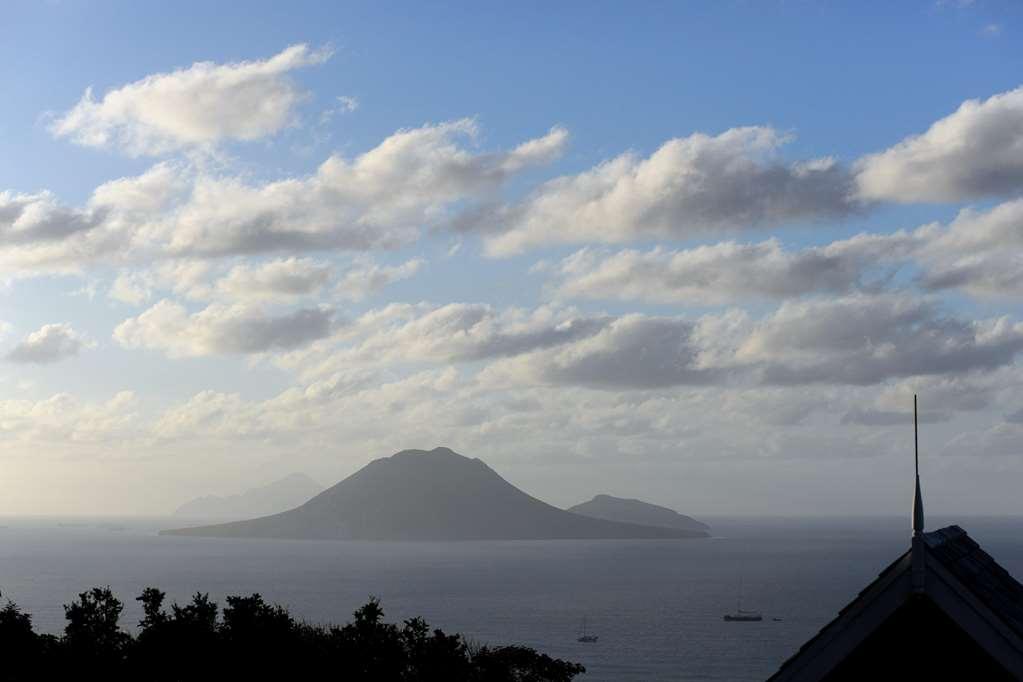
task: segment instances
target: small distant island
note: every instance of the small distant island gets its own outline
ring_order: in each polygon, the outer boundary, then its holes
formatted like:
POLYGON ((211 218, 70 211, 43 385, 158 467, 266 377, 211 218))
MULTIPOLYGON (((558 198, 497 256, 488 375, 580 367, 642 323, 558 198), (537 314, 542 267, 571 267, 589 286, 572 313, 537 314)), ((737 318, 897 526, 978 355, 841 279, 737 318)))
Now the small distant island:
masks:
POLYGON ((412 541, 582 539, 675 539, 708 537, 706 530, 633 523, 603 519, 562 510, 536 499, 509 483, 479 459, 467 458, 443 446, 430 450, 407 450, 372 462, 339 483, 292 510, 255 519, 162 531, 162 535, 225 537, 412 541))
POLYGON ((176 509, 173 515, 184 518, 207 520, 217 519, 230 520, 238 520, 267 515, 288 510, 298 506, 323 491, 324 487, 303 473, 293 473, 285 477, 263 486, 247 490, 239 494, 226 496, 205 496, 189 501, 176 509))
POLYGON ((669 508, 644 502, 636 499, 620 498, 605 494, 599 494, 587 502, 570 507, 567 511, 596 518, 614 521, 708 533, 710 526, 669 508))

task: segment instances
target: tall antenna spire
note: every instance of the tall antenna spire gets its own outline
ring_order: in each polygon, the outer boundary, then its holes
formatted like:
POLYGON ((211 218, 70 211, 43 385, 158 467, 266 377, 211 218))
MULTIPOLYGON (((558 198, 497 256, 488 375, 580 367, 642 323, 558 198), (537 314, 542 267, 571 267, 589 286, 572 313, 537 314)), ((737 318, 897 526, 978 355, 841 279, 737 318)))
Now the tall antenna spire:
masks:
POLYGON ((915 489, 912 516, 912 528, 914 537, 920 535, 924 529, 924 515, 919 472, 918 418, 917 417, 917 397, 914 393, 913 403, 914 431, 915 480, 915 489))

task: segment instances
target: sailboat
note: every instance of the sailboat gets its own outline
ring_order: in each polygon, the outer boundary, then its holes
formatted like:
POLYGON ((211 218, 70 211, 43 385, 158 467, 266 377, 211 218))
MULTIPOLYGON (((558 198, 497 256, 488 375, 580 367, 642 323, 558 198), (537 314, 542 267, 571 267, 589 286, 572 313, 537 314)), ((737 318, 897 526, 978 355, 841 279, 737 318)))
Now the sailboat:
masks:
POLYGON ((757 611, 749 611, 738 609, 735 613, 727 614, 723 616, 724 621, 737 622, 753 622, 762 621, 763 619, 761 612, 757 611))
POLYGON ((723 616, 723 621, 734 622, 755 622, 762 621, 763 617, 760 611, 742 609, 742 581, 740 578, 740 583, 739 594, 737 600, 737 608, 735 612, 723 616))
POLYGON ((585 616, 582 621, 581 633, 577 640, 578 642, 585 643, 594 643, 598 641, 598 636, 587 633, 587 621, 585 616))

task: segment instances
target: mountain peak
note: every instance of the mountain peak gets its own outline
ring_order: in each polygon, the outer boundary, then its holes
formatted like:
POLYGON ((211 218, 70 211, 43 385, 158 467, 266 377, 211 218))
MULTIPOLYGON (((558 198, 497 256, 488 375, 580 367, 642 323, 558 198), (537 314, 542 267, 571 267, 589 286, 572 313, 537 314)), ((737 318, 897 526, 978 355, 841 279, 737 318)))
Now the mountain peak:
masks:
POLYGON ((380 458, 371 462, 369 466, 380 467, 403 467, 410 471, 416 469, 426 467, 451 471, 475 469, 481 465, 485 468, 489 468, 481 460, 464 456, 447 447, 437 447, 431 450, 415 449, 406 449, 387 457, 380 458))
POLYGON ((458 459, 469 460, 470 458, 464 456, 445 446, 438 446, 431 450, 413 449, 408 449, 400 451, 389 457, 381 458, 384 459, 389 459, 420 456, 458 458, 458 459))

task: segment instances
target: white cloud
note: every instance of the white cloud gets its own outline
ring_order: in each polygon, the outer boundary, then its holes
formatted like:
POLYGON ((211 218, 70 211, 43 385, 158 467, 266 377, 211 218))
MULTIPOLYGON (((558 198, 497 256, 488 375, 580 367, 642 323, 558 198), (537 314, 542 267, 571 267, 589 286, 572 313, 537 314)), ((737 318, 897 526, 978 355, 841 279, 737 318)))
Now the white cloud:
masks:
POLYGON ((338 284, 336 290, 341 297, 355 301, 360 301, 371 295, 375 294, 394 282, 413 277, 422 267, 426 262, 420 258, 415 258, 395 266, 383 266, 370 262, 359 262, 346 272, 338 284))
POLYGON ((120 391, 107 401, 99 403, 85 402, 67 393, 60 393, 42 400, 0 400, 0 453, 11 454, 24 451, 27 443, 81 443, 85 442, 102 443, 108 447, 111 441, 124 437, 135 428, 139 415, 134 409, 138 401, 136 395, 130 391, 120 391))
POLYGON ((160 211, 185 194, 189 186, 189 172, 185 166, 161 161, 140 175, 119 178, 99 185, 93 192, 90 203, 91 205, 115 211, 118 215, 135 216, 144 218, 160 211))
POLYGON ((877 395, 874 405, 881 410, 907 410, 912 404, 913 395, 921 395, 921 405, 929 409, 939 406, 941 410, 964 411, 978 411, 986 409, 1002 395, 1013 390, 1019 383, 1021 378, 1019 371, 1014 365, 991 372, 952 376, 923 376, 897 381, 887 386, 877 395))
MULTIPOLYGON (((289 389, 268 400, 256 401, 244 399, 241 395, 209 391, 200 392, 185 402, 171 407, 160 416, 152 430, 156 436, 167 439, 226 438, 283 438, 285 443, 294 443, 296 438, 324 431, 331 433, 346 432, 363 436, 378 431, 377 425, 397 410, 432 400, 447 400, 457 383, 457 373, 450 369, 420 372, 392 381, 376 381, 371 385, 361 382, 350 384, 344 382, 324 390, 323 382, 301 389, 289 389), (338 421, 337 414, 347 414, 348 418, 338 421)), ((407 412, 406 419, 416 421, 424 415, 407 412)))
POLYGON ((932 290, 958 288, 974 296, 983 298, 1000 297, 1013 298, 1023 295, 1023 198, 999 204, 988 211, 964 210, 945 228, 934 225, 920 230, 928 239, 916 255, 922 266, 920 282, 923 287, 932 290))
POLYGON ((724 242, 682 250, 669 250, 658 247, 648 251, 624 250, 612 253, 591 248, 582 249, 564 259, 554 267, 553 292, 560 298, 678 303, 693 305, 716 305, 741 301, 781 299, 815 293, 844 293, 874 286, 890 274, 896 263, 905 258, 917 240, 909 234, 863 235, 824 246, 786 251, 775 238, 759 243, 724 242))
POLYGON ((662 318, 630 313, 605 324, 598 332, 574 341, 497 363, 486 370, 485 381, 499 383, 507 381, 515 383, 576 386, 609 389, 653 389, 684 385, 706 385, 725 381, 724 368, 707 366, 703 357, 703 350, 696 341, 695 322, 680 318, 662 318))
POLYGON ((155 248, 151 242, 152 222, 177 199, 181 197, 186 186, 185 171, 177 166, 161 162, 140 175, 118 179, 99 185, 83 208, 64 207, 49 193, 21 195, 0 191, 0 268, 12 273, 75 272, 105 260, 117 262, 131 257, 140 259, 153 257, 155 248))
POLYGON ((336 99, 337 105, 335 109, 331 110, 332 113, 350 113, 355 111, 360 107, 360 102, 358 98, 353 96, 338 96, 336 99))
POLYGON ((0 268, 17 273, 72 272, 101 263, 128 265, 178 258, 210 258, 281 251, 334 250, 362 251, 392 248, 413 242, 423 229, 442 225, 466 205, 488 198, 525 165, 547 162, 561 150, 566 134, 559 128, 506 152, 475 152, 470 148, 479 131, 474 121, 467 119, 399 131, 352 160, 332 155, 312 175, 260 183, 167 163, 158 164, 139 176, 119 179, 100 185, 84 208, 66 208, 48 193, 29 194, 0 193, 0 268))
POLYGON ((84 348, 90 347, 90 342, 84 337, 75 331, 70 324, 66 323, 44 325, 38 330, 31 333, 6 354, 6 358, 9 362, 39 364, 49 364, 77 355, 84 348))
POLYGON ((491 209, 462 222, 462 228, 485 230, 488 252, 494 255, 508 255, 544 243, 604 242, 613 243, 656 238, 682 239, 723 230, 736 230, 846 216, 856 208, 851 196, 853 188, 847 172, 831 159, 818 159, 789 165, 776 158, 776 152, 787 138, 769 127, 734 128, 714 137, 702 134, 669 140, 645 160, 629 152, 577 175, 559 177, 544 184, 520 202, 491 209))
MULTIPOLYGON (((912 410, 881 410, 870 408, 853 408, 844 414, 841 419, 841 425, 853 425, 866 426, 874 428, 888 426, 905 426, 913 423, 914 415, 912 410)), ((949 413, 930 411, 920 411, 917 417, 920 424, 947 422, 953 417, 949 413)))
POLYGON ((130 272, 122 272, 115 279, 110 288, 109 293, 110 298, 131 305, 138 306, 149 300, 152 296, 152 282, 144 273, 130 272))
POLYGON ((254 186, 235 178, 200 177, 188 202, 165 224, 167 249, 174 254, 212 256, 230 254, 323 249, 366 250, 397 247, 414 241, 423 227, 439 224, 459 202, 486 197, 527 164, 546 162, 559 148, 563 134, 559 129, 506 153, 471 154, 460 142, 473 139, 478 131, 474 121, 463 120, 399 131, 371 150, 350 161, 336 155, 328 159, 308 178, 290 179, 254 186))
POLYGON ((535 246, 554 243, 616 243, 655 239, 689 239, 710 233, 841 218, 879 202, 951 202, 1020 192, 1023 180, 1023 92, 1022 87, 984 100, 968 100, 953 114, 933 124, 926 133, 909 138, 885 151, 860 158, 851 172, 829 157, 785 164, 776 154, 787 138, 768 127, 734 128, 714 137, 701 134, 670 140, 647 158, 624 154, 576 175, 563 176, 544 183, 519 202, 488 207, 458 218, 458 228, 483 232, 488 254, 500 256, 514 254, 535 246))
POLYGON ((915 297, 888 294, 877 296, 855 295, 836 299, 786 302, 773 314, 761 322, 740 347, 737 356, 740 360, 757 366, 766 384, 800 384, 815 383, 867 385, 893 378, 932 375, 954 375, 976 370, 988 371, 1009 365, 1023 348, 1023 323, 1015 323, 1005 317, 978 321, 966 321, 945 315, 930 302, 915 297))
POLYGON ((972 430, 958 434, 947 442, 942 449, 943 454, 954 455, 967 455, 973 457, 1006 457, 1017 459, 1023 452, 1023 423, 1012 421, 1004 421, 986 428, 972 430))
POLYGON ((165 298, 135 318, 127 319, 116 327, 112 336, 125 348, 146 348, 160 350, 172 357, 184 357, 223 354, 247 354, 294 349, 329 335, 334 323, 333 311, 323 308, 306 308, 276 315, 269 314, 260 308, 244 304, 227 305, 215 303, 192 315, 182 306, 165 298))
POLYGON ((61 241, 91 230, 103 222, 105 216, 103 210, 89 209, 73 209, 60 206, 53 195, 47 192, 32 194, 16 194, 3 191, 0 195, 0 248, 20 247, 27 244, 47 244, 61 241))
POLYGON ((165 438, 186 435, 208 434, 212 431, 222 431, 228 427, 232 436, 259 435, 265 433, 268 424, 259 425, 259 419, 243 420, 238 418, 246 409, 246 405, 239 394, 228 394, 207 390, 197 394, 184 403, 172 407, 163 413, 154 428, 155 435, 165 438))
MULTIPOLYGON (((577 386, 610 389, 661 389, 672 386, 786 386, 816 384, 831 386, 869 386, 909 378, 943 399, 942 411, 979 409, 979 402, 998 385, 992 378, 1013 367, 1015 358, 1023 349, 1023 324, 1002 318, 972 321, 946 315, 932 303, 904 295, 860 295, 786 303, 759 322, 736 310, 694 319, 629 314, 605 321, 598 331, 551 346, 528 349, 485 368, 481 376, 487 384, 577 386), (970 375, 971 381, 975 388, 961 382, 970 375)), ((890 400, 870 409, 892 410, 890 400)))
POLYGON ((567 309, 541 307, 531 311, 514 308, 499 310, 484 304, 453 303, 441 306, 394 304, 370 311, 339 331, 335 340, 340 346, 325 348, 314 347, 285 356, 280 362, 285 366, 299 370, 305 378, 317 378, 358 367, 458 362, 468 363, 518 355, 542 348, 550 348, 595 334, 608 322, 605 316, 584 316, 567 309))
POLYGON ((292 258, 263 261, 244 261, 231 267, 216 262, 193 259, 178 259, 165 262, 148 269, 121 271, 113 282, 109 294, 111 298, 134 305, 139 305, 151 299, 157 292, 172 293, 194 300, 205 301, 215 300, 221 303, 252 302, 285 302, 314 296, 322 292, 332 275, 332 267, 329 263, 307 258, 292 258))
POLYGON ((56 137, 66 137, 79 144, 95 147, 116 147, 134 156, 162 154, 188 148, 209 147, 223 140, 255 140, 277 132, 293 121, 295 106, 304 98, 303 92, 286 77, 292 70, 321 63, 331 55, 328 50, 311 50, 307 45, 293 45, 266 60, 228 63, 197 62, 188 68, 150 75, 141 80, 107 91, 100 100, 95 99, 90 87, 76 105, 53 122, 51 130, 56 137))
POLYGON ((860 159, 855 167, 859 195, 864 199, 910 203, 923 202, 954 202, 999 195, 1018 194, 1023 186, 1023 87, 982 100, 967 100, 953 113, 935 123, 923 134, 907 138, 889 149, 860 159))
MULTIPOLYGON (((657 390, 675 386, 870 386, 907 379, 952 379, 973 374, 991 376, 1011 366, 1023 348, 1023 324, 1004 317, 973 321, 945 313, 935 302, 904 294, 863 292, 832 299, 816 298, 787 302, 758 321, 738 308, 694 318, 654 316, 638 313, 610 315, 582 314, 569 308, 544 306, 531 311, 513 308, 501 310, 482 304, 415 305, 393 304, 371 311, 316 342, 276 357, 275 362, 309 381, 356 369, 421 367, 433 364, 479 364, 480 380, 488 386, 572 386, 616 390, 630 389, 657 390)), ((947 396, 948 409, 968 410, 966 389, 931 383, 928 391, 947 396)), ((989 381, 977 394, 996 390, 989 381)), ((890 407, 880 402, 870 409, 886 410, 890 407)))
POLYGON ((331 275, 331 265, 306 258, 288 258, 273 260, 257 265, 240 264, 234 267, 222 278, 216 281, 213 287, 217 298, 232 300, 287 300, 317 294, 326 285, 331 275))
POLYGON ((193 300, 208 300, 214 297, 214 279, 224 270, 213 261, 187 259, 176 259, 160 263, 147 274, 153 283, 154 288, 168 290, 193 300))
POLYGON ((89 279, 80 287, 69 292, 68 295, 72 297, 80 297, 86 299, 90 302, 94 300, 99 289, 99 282, 94 279, 89 279))
POLYGON ((359 108, 360 102, 358 98, 353 96, 339 96, 335 98, 335 104, 331 107, 324 110, 320 113, 319 122, 321 126, 329 124, 333 120, 335 116, 354 112, 359 108))
POLYGON ((987 210, 964 209, 948 225, 928 224, 909 232, 901 231, 886 234, 866 233, 820 246, 787 251, 774 239, 752 244, 722 242, 678 251, 658 247, 648 251, 626 250, 615 252, 592 248, 581 249, 554 265, 542 264, 535 270, 554 274, 550 290, 560 298, 635 301, 705 305, 799 297, 803 295, 878 291, 890 284, 894 273, 907 264, 916 271, 912 283, 927 291, 956 289, 979 299, 1003 298, 1013 299, 1023 295, 1023 198, 1001 203, 987 210))

